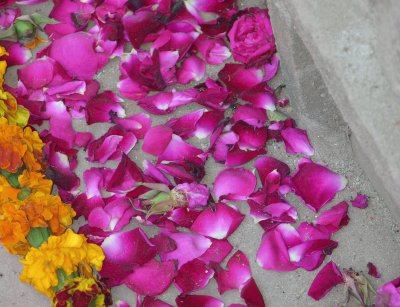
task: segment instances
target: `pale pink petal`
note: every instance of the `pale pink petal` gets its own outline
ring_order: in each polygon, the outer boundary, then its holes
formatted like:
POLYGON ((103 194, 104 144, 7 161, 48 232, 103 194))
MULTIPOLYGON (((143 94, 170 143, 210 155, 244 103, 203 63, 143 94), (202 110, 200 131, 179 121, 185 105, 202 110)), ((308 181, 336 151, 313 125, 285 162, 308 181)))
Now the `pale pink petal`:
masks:
POLYGON ((351 201, 352 206, 358 208, 363 209, 368 207, 368 197, 362 194, 357 194, 356 198, 355 199, 351 201))
POLYGON ((176 275, 175 265, 174 261, 168 261, 160 263, 153 259, 141 266, 136 268, 124 281, 125 285, 134 291, 138 294, 142 295, 155 296, 161 294, 168 289, 173 280, 176 275))
POLYGON ((178 268, 180 268, 186 263, 201 256, 211 245, 212 243, 209 239, 197 234, 183 233, 167 233, 166 235, 175 241, 177 248, 173 251, 161 256, 163 261, 172 260, 178 260, 178 268))
POLYGON ((311 209, 316 212, 335 197, 336 193, 344 189, 348 181, 342 176, 335 173, 324 166, 315 163, 308 159, 303 158, 299 161, 298 168, 292 178, 292 184, 295 192, 305 203, 311 209))
POLYGON ((324 266, 316 276, 308 291, 308 295, 314 299, 314 300, 318 301, 322 298, 334 287, 339 284, 344 283, 344 279, 340 270, 334 262, 330 261, 324 266))
POLYGON ((305 155, 310 156, 314 154, 314 149, 311 145, 308 138, 307 131, 296 128, 287 128, 281 131, 281 135, 285 144, 286 152, 293 154, 300 153, 305 155))
POLYGON ((178 71, 178 82, 182 84, 187 84, 191 82, 192 81, 200 81, 204 76, 206 68, 206 64, 198 57, 194 55, 192 55, 184 60, 181 67, 178 71))
POLYGON ((197 291, 206 287, 209 281, 214 275, 214 270, 210 268, 207 264, 197 259, 195 259, 189 262, 188 262, 181 267, 178 271, 178 273, 175 279, 175 284, 178 289, 181 293, 188 293, 192 292, 197 291))
POLYGON ((176 298, 176 301, 177 307, 198 306, 205 307, 222 307, 225 305, 222 301, 210 296, 204 295, 181 295, 176 298))
POLYGON ((217 199, 240 200, 245 200, 254 190, 256 186, 256 178, 253 173, 243 168, 230 168, 222 171, 217 175, 215 181, 213 189, 214 194, 217 199))
POLYGON ((236 207, 232 207, 223 203, 219 203, 213 208, 208 208, 203 211, 197 218, 191 227, 191 230, 195 231, 205 236, 210 237, 216 239, 224 239, 231 235, 239 226, 243 220, 244 216, 236 207))

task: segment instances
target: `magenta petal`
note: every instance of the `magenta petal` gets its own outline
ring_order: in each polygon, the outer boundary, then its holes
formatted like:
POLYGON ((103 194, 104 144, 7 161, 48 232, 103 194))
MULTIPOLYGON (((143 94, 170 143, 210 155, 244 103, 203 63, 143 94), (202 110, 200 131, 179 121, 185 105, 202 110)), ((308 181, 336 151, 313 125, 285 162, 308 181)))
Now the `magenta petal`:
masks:
POLYGON ((131 307, 130 304, 125 301, 121 300, 118 300, 115 304, 116 307, 131 307))
POLYGON ((291 262, 288 249, 292 246, 301 243, 301 240, 296 230, 288 224, 281 224, 274 229, 264 234, 261 244, 257 253, 257 262, 264 270, 285 271, 291 271, 297 269, 297 266, 291 262))
POLYGON ((28 88, 33 89, 39 89, 49 84, 53 80, 55 63, 53 59, 46 57, 42 57, 44 58, 37 59, 31 63, 23 67, 18 70, 18 77, 21 82, 28 88))
POLYGON ((177 248, 173 251, 166 254, 162 256, 162 261, 173 260, 178 260, 178 268, 180 268, 186 263, 201 256, 211 245, 212 242, 209 239, 197 234, 181 233, 167 233, 166 235, 175 241, 177 248))
POLYGON ((200 81, 204 76, 206 68, 206 64, 198 57, 194 55, 192 55, 184 60, 181 67, 178 72, 178 82, 182 84, 187 84, 191 82, 192 81, 200 81))
POLYGON ((197 218, 191 227, 191 230, 195 231, 205 236, 210 237, 216 239, 224 239, 231 235, 239 226, 245 217, 236 207, 232 207, 223 203, 219 203, 213 208, 208 208, 203 211, 197 218))
POLYGON ((137 228, 126 232, 116 233, 111 235, 104 240, 101 246, 106 256, 102 269, 100 273, 102 277, 121 279, 134 271, 136 266, 145 264, 150 260, 155 257, 157 251, 154 245, 149 240, 144 232, 141 229, 137 228))
POLYGON ((225 305, 222 301, 210 296, 204 295, 181 295, 176 298, 176 301, 177 307, 198 306, 211 307, 222 307, 225 305))
POLYGON ((97 56, 94 50, 94 46, 95 42, 93 37, 86 33, 82 32, 77 32, 62 37, 54 41, 51 46, 50 53, 50 57, 60 63, 61 65, 72 78, 77 78, 81 80, 90 80, 93 78, 99 67, 97 56))
POLYGON ((106 91, 89 100, 86 107, 86 118, 89 125, 94 123, 107 122, 111 122, 112 116, 125 117, 125 111, 121 104, 123 100, 111 91, 106 91))
POLYGON ((32 55, 31 50, 23 46, 22 44, 14 42, 2 40, 0 40, 0 45, 7 49, 6 50, 9 54, 8 56, 4 56, 0 57, 0 60, 4 60, 6 61, 8 66, 19 65, 25 64, 27 62, 32 58, 32 55))
POLYGON ((171 141, 173 135, 172 131, 169 127, 163 126, 155 126, 150 128, 144 137, 142 149, 146 152, 157 156, 163 153, 166 148, 171 141))
POLYGON ((265 110, 247 105, 239 105, 236 109, 233 118, 235 123, 241 121, 242 121, 254 127, 260 128, 264 127, 265 124, 267 120, 267 116, 265 110))
POLYGON ((217 282, 218 286, 218 290, 220 294, 232 289, 237 289, 241 290, 250 279, 251 277, 251 271, 248 259, 243 252, 239 250, 230 258, 227 264, 227 270, 221 270, 216 272, 215 278, 217 282))
POLYGON ((287 128, 281 131, 281 135, 285 144, 286 150, 288 153, 293 154, 300 153, 305 155, 310 156, 314 154, 314 150, 309 141, 306 131, 296 128, 287 128))
POLYGON ((249 89, 245 91, 240 94, 240 98, 245 101, 250 103, 254 107, 260 108, 266 110, 275 110, 276 99, 274 91, 268 86, 263 83, 259 85, 249 89))
POLYGON ((185 195, 187 202, 188 207, 191 209, 195 209, 197 208, 206 206, 208 204, 209 194, 209 190, 208 186, 200 184, 194 183, 195 182, 191 183, 184 183, 176 185, 173 191, 175 191, 183 195, 185 195))
POLYGON ((375 304, 374 306, 379 307, 397 307, 399 306, 400 298, 400 277, 384 284, 377 289, 377 293, 376 297, 375 304))
POLYGON ((233 247, 229 242, 228 240, 221 240, 211 239, 212 243, 212 245, 208 248, 206 252, 197 259, 199 259, 208 264, 212 262, 219 263, 221 263, 228 255, 231 251, 232 251, 233 247))
POLYGON ((187 293, 197 291, 206 287, 209 281, 214 275, 214 270, 209 267, 203 262, 197 259, 195 259, 183 265, 179 270, 177 275, 175 279, 175 284, 181 293, 187 293))
POLYGON ((206 110, 204 109, 199 109, 199 110, 186 114, 179 118, 174 118, 169 121, 165 124, 173 130, 174 134, 178 135, 184 139, 190 138, 194 135, 197 128, 197 124, 200 119, 203 115, 206 110))
POLYGON ((318 226, 321 229, 328 233, 332 234, 340 230, 343 226, 347 225, 350 219, 347 213, 348 211, 348 204, 345 202, 341 202, 330 209, 326 211, 319 215, 319 217, 315 220, 314 224, 318 226))
POLYGON ((378 269, 373 263, 369 262, 368 263, 367 265, 368 269, 368 274, 376 278, 380 278, 381 276, 381 274, 378 269))
POLYGON ((141 303, 137 302, 139 303, 135 306, 138 307, 173 307, 173 306, 162 301, 153 297, 147 296, 146 296, 141 303))
POLYGON ((368 207, 368 197, 362 194, 357 194, 357 195, 355 199, 351 201, 352 206, 356 207, 357 208, 363 209, 368 207))
POLYGON ((216 177, 213 189, 214 194, 217 199, 242 200, 245 200, 254 190, 256 186, 256 178, 253 173, 243 168, 231 168, 221 171, 216 177))
POLYGON ((340 270, 334 262, 330 261, 322 268, 316 276, 310 287, 307 294, 317 301, 324 297, 332 288, 339 284, 344 283, 344 280, 340 270))
POLYGON ((292 178, 292 184, 295 192, 313 211, 318 212, 320 208, 330 201, 335 197, 336 193, 344 189, 348 181, 344 177, 333 172, 324 166, 315 163, 308 159, 303 158, 299 161, 298 168, 292 178))
POLYGON ((134 188, 134 184, 138 182, 143 182, 143 175, 141 170, 127 155, 123 154, 122 158, 118 166, 115 170, 112 176, 109 180, 106 187, 107 191, 117 193, 123 193, 130 190, 134 188))
POLYGON ((172 282, 176 274, 175 264, 174 261, 168 261, 160 263, 153 259, 141 266, 136 268, 125 280, 126 287, 127 286, 138 294, 143 295, 154 296, 159 295, 166 291, 172 282))
POLYGON ((266 306, 262 295, 254 279, 250 278, 246 284, 245 284, 241 290, 240 295, 245 301, 248 307, 249 306, 253 306, 262 307, 266 306))
POLYGON ((217 39, 205 36, 206 35, 201 35, 196 41, 196 46, 198 50, 207 63, 213 65, 217 64, 221 64, 231 56, 231 52, 222 39, 217 39))

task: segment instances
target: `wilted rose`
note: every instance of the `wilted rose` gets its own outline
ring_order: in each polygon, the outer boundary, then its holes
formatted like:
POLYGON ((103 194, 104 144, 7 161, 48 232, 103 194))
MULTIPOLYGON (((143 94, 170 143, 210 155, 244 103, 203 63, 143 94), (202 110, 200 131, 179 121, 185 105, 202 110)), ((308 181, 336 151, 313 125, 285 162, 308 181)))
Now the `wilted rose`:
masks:
POLYGON ((234 59, 237 61, 247 64, 251 66, 264 64, 269 61, 271 57, 276 51, 275 41, 270 20, 267 9, 249 8, 236 15, 236 19, 233 24, 227 35, 230 41, 230 44, 234 59))

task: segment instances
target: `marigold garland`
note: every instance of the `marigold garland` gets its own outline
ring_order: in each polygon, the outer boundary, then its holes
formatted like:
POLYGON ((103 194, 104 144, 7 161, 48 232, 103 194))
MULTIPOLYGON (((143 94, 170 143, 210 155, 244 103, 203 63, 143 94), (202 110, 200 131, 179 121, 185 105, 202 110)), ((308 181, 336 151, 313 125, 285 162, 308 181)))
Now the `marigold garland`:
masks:
MULTIPOLYGON (((40 292, 53 299, 53 306, 73 306, 77 300, 86 302, 91 306, 108 306, 112 304, 110 291, 94 274, 92 268, 100 271, 105 256, 101 248, 95 244, 88 243, 84 235, 75 234, 71 229, 66 228, 71 225, 76 214, 70 205, 63 203, 60 197, 52 194, 53 182, 44 176, 45 164, 42 158, 42 150, 44 145, 38 133, 30 127, 26 126, 29 118, 29 111, 18 105, 16 100, 11 93, 4 91, 3 84, 7 65, 6 61, 0 61, 0 241, 10 253, 22 256, 21 262, 24 266, 21 276, 21 281, 29 283, 40 292)), ((4 47, 0 46, 0 56, 9 55, 4 47)))

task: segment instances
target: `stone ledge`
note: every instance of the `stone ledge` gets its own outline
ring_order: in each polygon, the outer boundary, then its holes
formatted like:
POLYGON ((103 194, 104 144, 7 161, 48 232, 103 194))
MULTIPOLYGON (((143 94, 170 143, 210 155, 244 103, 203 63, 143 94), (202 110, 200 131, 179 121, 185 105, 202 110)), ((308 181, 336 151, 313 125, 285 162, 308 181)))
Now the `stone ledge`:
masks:
POLYGON ((334 129, 341 126, 335 116, 340 114, 351 130, 354 154, 371 179, 378 191, 392 207, 392 212, 400 215, 400 102, 396 102, 388 70, 396 70, 394 63, 391 68, 384 68, 377 52, 382 52, 384 46, 378 45, 377 32, 375 25, 377 18, 371 15, 372 9, 368 0, 345 1, 281 0, 269 2, 270 13, 279 51, 281 55, 283 72, 286 78, 292 84, 288 87, 294 109, 311 109, 312 120, 320 122, 325 120, 327 128, 334 129), (328 91, 327 96, 318 98, 313 94, 315 83, 322 82, 328 91), (333 103, 340 112, 336 112, 328 105, 333 103), (325 114, 325 110, 333 114, 325 114))

